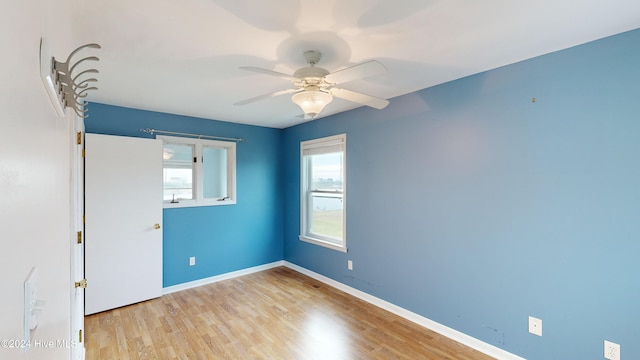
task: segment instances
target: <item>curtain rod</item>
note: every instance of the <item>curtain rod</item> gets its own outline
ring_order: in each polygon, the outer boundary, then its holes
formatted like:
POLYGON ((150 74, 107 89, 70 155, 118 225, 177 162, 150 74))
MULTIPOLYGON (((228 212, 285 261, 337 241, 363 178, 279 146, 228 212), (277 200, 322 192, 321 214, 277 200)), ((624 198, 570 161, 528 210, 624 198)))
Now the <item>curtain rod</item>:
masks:
POLYGON ((140 129, 140 132, 147 133, 152 135, 156 133, 158 134, 177 135, 193 137, 199 138, 199 139, 203 138, 221 140, 233 141, 237 142, 241 142, 246 141, 242 138, 233 138, 217 136, 198 134, 187 133, 168 131, 146 128, 144 129, 140 129))

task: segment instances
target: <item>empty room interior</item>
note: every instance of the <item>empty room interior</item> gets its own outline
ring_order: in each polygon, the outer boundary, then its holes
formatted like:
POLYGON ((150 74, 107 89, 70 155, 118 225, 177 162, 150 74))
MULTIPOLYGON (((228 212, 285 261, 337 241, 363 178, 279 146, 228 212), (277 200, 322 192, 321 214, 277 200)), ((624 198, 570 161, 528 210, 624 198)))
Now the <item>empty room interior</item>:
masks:
POLYGON ((300 359, 640 359, 640 281, 640 2, 628 0, 515 2, 503 0, 412 1, 208 0, 166 1, 28 0, 0 4, 3 54, 0 160, 0 283, 5 290, 0 300, 0 359, 206 359, 229 358, 300 359))

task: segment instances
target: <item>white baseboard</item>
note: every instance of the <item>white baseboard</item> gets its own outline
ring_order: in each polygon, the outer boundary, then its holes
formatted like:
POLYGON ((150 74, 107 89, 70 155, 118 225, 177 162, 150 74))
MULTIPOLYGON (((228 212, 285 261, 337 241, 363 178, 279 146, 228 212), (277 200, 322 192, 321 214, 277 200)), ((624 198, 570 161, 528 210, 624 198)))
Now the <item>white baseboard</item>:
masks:
POLYGON ((287 261, 283 260, 257 266, 227 273, 198 280, 163 288, 163 295, 225 280, 266 270, 280 266, 285 266, 358 298, 380 308, 381 308, 428 329, 438 333, 462 344, 500 360, 527 360, 523 358, 477 339, 403 308, 354 288, 294 264, 287 261))
POLYGON ((258 272, 285 265, 284 260, 274 262, 249 268, 218 275, 193 281, 163 288, 163 295, 169 294, 175 292, 189 289, 225 280, 258 272))
POLYGON ((283 265, 301 273, 347 293, 371 304, 397 315, 410 321, 440 334, 460 343, 497 359, 506 360, 525 360, 525 359, 453 329, 410 311, 381 299, 324 276, 289 262, 283 260, 283 265))

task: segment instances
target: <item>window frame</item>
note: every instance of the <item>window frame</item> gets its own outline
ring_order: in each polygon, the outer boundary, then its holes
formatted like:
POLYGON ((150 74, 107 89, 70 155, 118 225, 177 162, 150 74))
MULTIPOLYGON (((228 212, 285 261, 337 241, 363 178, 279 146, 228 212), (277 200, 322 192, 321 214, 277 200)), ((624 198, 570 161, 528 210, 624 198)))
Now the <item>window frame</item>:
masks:
MULTIPOLYGON (((320 138, 300 142, 300 231, 299 240, 343 252, 347 252, 346 226, 346 196, 347 192, 346 165, 346 134, 341 134, 320 138), (332 239, 311 233, 309 221, 310 211, 309 206, 312 193, 323 193, 323 191, 313 190, 309 189, 311 181, 310 176, 311 169, 308 166, 305 156, 305 151, 312 149, 316 149, 312 155, 319 155, 325 153, 334 153, 335 147, 340 147, 342 154, 342 191, 341 195, 342 201, 342 236, 341 243, 338 243, 332 239), (330 151, 322 152, 322 148, 326 148, 330 151)), ((336 192, 326 192, 327 195, 336 195, 336 192)))
POLYGON ((163 208, 178 208, 187 207, 210 206, 231 205, 236 204, 236 142, 173 136, 165 136, 157 135, 156 138, 162 140, 163 144, 192 145, 194 150, 194 157, 198 160, 194 163, 193 172, 193 189, 194 199, 184 200, 180 200, 176 203, 173 203, 169 200, 163 200, 163 208), (204 198, 203 147, 211 147, 227 150, 227 196, 222 199, 214 199, 204 198))

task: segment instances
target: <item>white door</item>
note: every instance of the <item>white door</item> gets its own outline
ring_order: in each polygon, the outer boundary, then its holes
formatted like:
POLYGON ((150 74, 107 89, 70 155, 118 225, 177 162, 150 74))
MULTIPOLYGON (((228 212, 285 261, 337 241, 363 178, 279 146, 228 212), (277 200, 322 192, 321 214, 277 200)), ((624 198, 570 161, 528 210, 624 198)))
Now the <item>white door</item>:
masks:
POLYGON ((88 283, 85 292, 85 314, 91 314, 131 304, 161 296, 162 292, 162 209, 162 140, 91 134, 86 134, 85 141, 85 275, 88 283))

